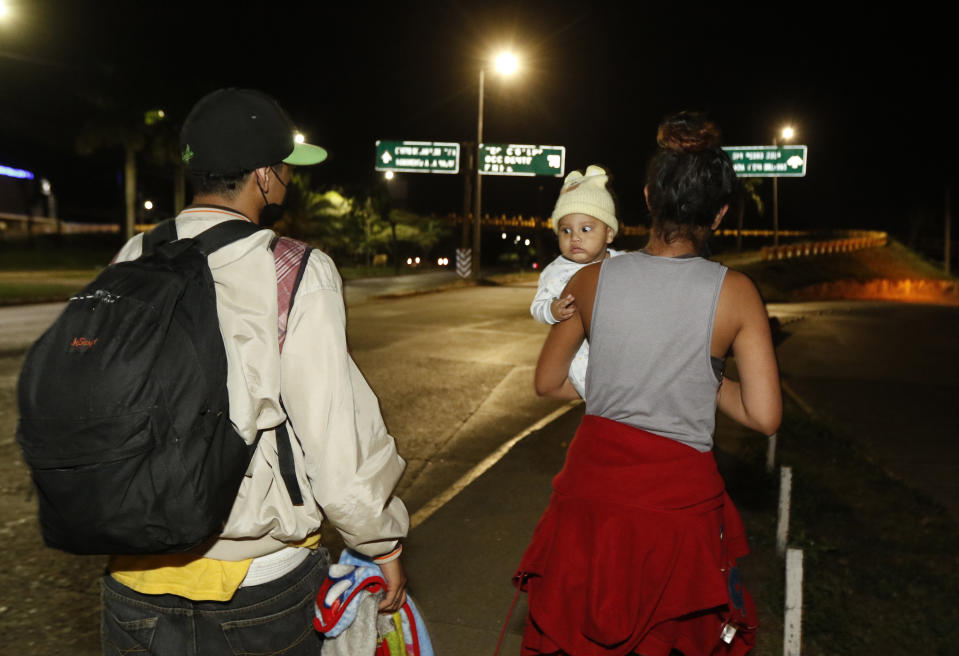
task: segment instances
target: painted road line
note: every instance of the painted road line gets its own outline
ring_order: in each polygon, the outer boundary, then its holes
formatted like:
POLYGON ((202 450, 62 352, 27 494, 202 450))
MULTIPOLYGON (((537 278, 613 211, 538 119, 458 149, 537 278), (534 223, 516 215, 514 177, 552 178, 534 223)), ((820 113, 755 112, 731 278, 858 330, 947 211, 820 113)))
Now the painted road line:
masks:
POLYGON ((808 403, 793 390, 786 382, 781 380, 781 388, 800 408, 803 412, 811 417, 816 417, 817 414, 808 403))
POLYGON ((532 433, 541 429, 581 403, 581 400, 574 400, 567 403, 528 427, 503 444, 499 448, 476 465, 444 491, 429 501, 411 517, 410 525, 411 529, 421 524, 500 460, 519 442, 532 433))

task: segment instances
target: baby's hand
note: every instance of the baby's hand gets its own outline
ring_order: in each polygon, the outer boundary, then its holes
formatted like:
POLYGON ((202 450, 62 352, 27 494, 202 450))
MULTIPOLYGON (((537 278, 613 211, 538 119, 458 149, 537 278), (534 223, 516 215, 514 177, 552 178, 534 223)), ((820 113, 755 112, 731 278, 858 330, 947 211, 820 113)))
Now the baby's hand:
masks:
POLYGON ((576 312, 575 300, 572 294, 567 294, 566 297, 554 299, 550 305, 550 310, 553 317, 558 321, 562 321, 570 318, 576 312))

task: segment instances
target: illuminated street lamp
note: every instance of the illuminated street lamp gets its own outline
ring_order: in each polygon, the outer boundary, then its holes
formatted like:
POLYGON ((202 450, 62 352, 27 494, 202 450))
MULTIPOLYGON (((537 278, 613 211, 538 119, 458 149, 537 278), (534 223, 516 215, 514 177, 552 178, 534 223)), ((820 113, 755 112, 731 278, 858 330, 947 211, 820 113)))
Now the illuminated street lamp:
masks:
POLYGON ((495 70, 504 75, 510 75, 514 73, 518 70, 518 59, 512 52, 503 52, 498 54, 494 61, 495 70))
POLYGON ((394 177, 394 172, 392 171, 386 171, 384 174, 385 179, 388 180, 392 180, 394 177))
POLYGON ((0 21, 4 21, 11 16, 11 11, 8 5, 5 0, 0 0, 0 21))
MULTIPOLYGON (((477 135, 475 159, 475 184, 473 194, 473 228, 472 251, 472 275, 475 279, 480 277, 481 247, 481 195, 482 191, 481 180, 480 148, 483 138, 484 93, 485 77, 485 70, 482 66, 479 71, 478 96, 477 135)), ((511 52, 501 52, 493 60, 494 70, 502 75, 507 76, 516 73, 519 67, 518 58, 511 52)))
MULTIPOLYGON (((778 204, 778 176, 773 176, 772 180, 773 186, 773 219, 774 241, 774 246, 778 246, 778 227, 779 221, 778 204)), ((774 145, 777 146, 783 145, 795 136, 795 132, 793 128, 787 125, 782 128, 779 137, 774 139, 774 145)))
POLYGON ((144 209, 148 211, 152 210, 154 206, 154 203, 150 200, 146 200, 143 204, 144 209))

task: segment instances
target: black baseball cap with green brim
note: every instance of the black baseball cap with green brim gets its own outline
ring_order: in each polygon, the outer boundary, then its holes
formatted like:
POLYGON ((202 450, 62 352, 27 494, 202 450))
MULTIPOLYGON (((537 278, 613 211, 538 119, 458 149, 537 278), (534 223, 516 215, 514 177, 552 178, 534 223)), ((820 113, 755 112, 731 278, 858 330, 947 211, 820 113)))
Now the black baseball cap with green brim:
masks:
POLYGON ((295 137, 296 129, 288 115, 273 98, 257 90, 226 88, 211 92, 196 103, 185 120, 180 137, 180 152, 184 164, 193 172, 225 177, 239 176, 260 167, 284 163, 296 166, 303 166, 321 163, 327 158, 327 151, 320 146, 296 142, 295 137))

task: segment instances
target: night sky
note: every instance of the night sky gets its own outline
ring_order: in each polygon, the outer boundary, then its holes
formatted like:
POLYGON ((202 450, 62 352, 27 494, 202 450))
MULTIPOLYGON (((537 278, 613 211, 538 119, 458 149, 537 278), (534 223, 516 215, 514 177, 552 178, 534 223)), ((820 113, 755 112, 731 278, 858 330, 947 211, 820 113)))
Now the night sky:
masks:
MULTIPOLYGON (((666 114, 683 109, 705 110, 719 123, 726 145, 767 145, 786 122, 798 131, 794 141, 809 146, 808 175, 781 181, 781 226, 901 229, 912 216, 941 216, 944 188, 957 178, 955 29, 945 10, 908 2, 888 10, 865 4, 736 3, 466 2, 459 0, 381 3, 280 2, 250 3, 5 0, 13 17, 0 27, 0 162, 49 177, 58 193, 62 217, 92 220, 122 212, 121 151, 106 149, 82 158, 76 153, 77 136, 105 116, 139 116, 149 108, 163 108, 175 125, 200 95, 219 86, 259 87, 278 98, 310 141, 328 147, 332 158, 314 173, 314 183, 354 187, 372 182, 375 139, 466 141, 475 140, 478 69, 497 48, 510 45, 521 58, 521 73, 509 81, 487 74, 484 141, 566 145, 568 171, 597 161, 612 168, 622 221, 636 225, 646 220, 641 193, 646 162, 654 150, 656 125, 666 114)), ((484 211, 549 214, 561 181, 553 178, 517 179, 485 177, 484 211)), ((420 212, 452 213, 462 208, 462 176, 407 175, 407 207, 420 212)), ((144 160, 141 185, 164 209, 173 210, 168 172, 144 160)))

